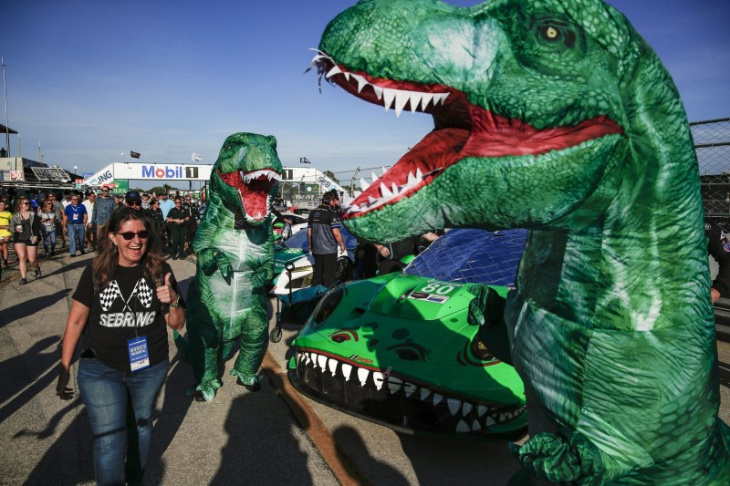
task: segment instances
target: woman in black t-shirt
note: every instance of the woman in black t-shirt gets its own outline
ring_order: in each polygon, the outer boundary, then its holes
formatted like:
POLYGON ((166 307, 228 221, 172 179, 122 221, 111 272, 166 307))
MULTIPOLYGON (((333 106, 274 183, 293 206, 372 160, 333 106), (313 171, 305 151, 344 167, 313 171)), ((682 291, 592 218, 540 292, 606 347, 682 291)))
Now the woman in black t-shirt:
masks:
POLYGON ((141 484, 149 449, 152 429, 152 415, 156 398, 169 369, 167 326, 180 331, 185 323, 185 312, 175 279, 160 250, 156 234, 151 230, 149 220, 141 213, 128 207, 114 211, 107 225, 101 229, 97 256, 84 271, 74 294, 64 336, 57 392, 62 399, 72 399, 74 392, 69 385, 72 356, 83 333, 83 349, 79 363, 78 380, 81 395, 89 416, 94 439, 94 461, 97 484, 141 484), (134 412, 130 431, 126 416, 128 408, 134 412), (127 441, 136 440, 138 447, 127 447, 127 441))

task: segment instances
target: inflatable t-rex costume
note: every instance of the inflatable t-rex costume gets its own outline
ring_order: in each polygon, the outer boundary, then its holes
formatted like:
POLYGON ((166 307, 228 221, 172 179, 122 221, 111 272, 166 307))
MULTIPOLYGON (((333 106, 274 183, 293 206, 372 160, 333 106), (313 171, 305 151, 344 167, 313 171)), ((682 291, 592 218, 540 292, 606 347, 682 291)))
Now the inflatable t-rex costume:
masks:
POLYGON ((323 35, 316 61, 320 74, 359 98, 400 112, 405 109, 431 113, 436 128, 352 203, 344 223, 357 235, 374 241, 393 241, 442 227, 531 228, 518 276, 517 290, 509 297, 505 313, 515 366, 527 385, 531 438, 514 453, 531 476, 547 481, 581 484, 650 484, 673 485, 728 484, 730 430, 717 417, 719 399, 715 339, 697 162, 684 110, 672 80, 656 56, 623 15, 599 0, 496 0, 464 9, 433 0, 364 0, 332 20, 323 35))
POLYGON ((197 385, 197 399, 211 401, 221 384, 218 378, 218 362, 231 356, 236 339, 240 336, 240 350, 231 374, 238 377, 240 385, 256 385, 256 374, 267 347, 268 322, 265 285, 273 276, 274 253, 269 206, 270 198, 275 195, 282 168, 276 152, 276 141, 274 137, 247 133, 236 133, 226 139, 212 171, 207 209, 198 229, 193 245, 197 258, 197 270, 188 292, 187 342, 176 339, 192 362, 194 375, 197 385))

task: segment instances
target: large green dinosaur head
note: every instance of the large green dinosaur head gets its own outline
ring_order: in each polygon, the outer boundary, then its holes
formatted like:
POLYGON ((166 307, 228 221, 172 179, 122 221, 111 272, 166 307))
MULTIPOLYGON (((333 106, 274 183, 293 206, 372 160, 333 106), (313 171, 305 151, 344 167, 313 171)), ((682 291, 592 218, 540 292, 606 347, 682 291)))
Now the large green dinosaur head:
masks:
POLYGON ((281 178, 282 166, 276 152, 276 139, 272 136, 266 136, 249 133, 237 133, 228 137, 225 141, 213 169, 211 177, 211 197, 220 199, 221 205, 240 219, 244 219, 250 225, 260 225, 265 221, 269 213, 269 199, 276 194, 278 182, 281 178))
POLYGON ((357 235, 383 242, 403 239, 405 231, 414 234, 446 226, 557 228, 586 224, 603 214, 620 188, 629 198, 645 190, 636 181, 662 177, 654 154, 661 153, 667 161, 681 163, 693 157, 690 152, 673 153, 665 147, 689 140, 688 132, 667 133, 656 126, 668 119, 685 117, 672 82, 656 57, 622 15, 600 0, 494 0, 469 8, 458 8, 436 0, 363 0, 334 19, 324 32, 315 61, 321 76, 362 99, 400 113, 405 110, 432 114, 436 128, 359 196, 345 216, 345 224, 357 235))

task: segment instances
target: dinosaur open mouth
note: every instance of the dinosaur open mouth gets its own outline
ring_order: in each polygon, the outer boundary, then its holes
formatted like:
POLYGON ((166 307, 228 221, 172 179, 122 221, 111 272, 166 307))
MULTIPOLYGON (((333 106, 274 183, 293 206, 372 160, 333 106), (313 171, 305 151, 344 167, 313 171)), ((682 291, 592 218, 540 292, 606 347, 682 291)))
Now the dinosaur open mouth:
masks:
POLYGON ((393 108, 397 117, 405 109, 431 114, 434 119, 435 128, 381 177, 369 184, 362 180, 362 194, 358 196, 344 215, 345 219, 358 217, 411 196, 429 184, 449 167, 468 157, 493 158, 511 156, 539 155, 555 150, 560 150, 611 134, 620 134, 624 132, 617 123, 605 116, 598 116, 573 126, 538 129, 522 121, 501 116, 468 102, 466 94, 451 87, 437 84, 427 85, 412 82, 391 80, 373 77, 364 72, 351 72, 321 51, 312 59, 320 76, 361 99, 385 107, 386 111, 393 108))
POLYGON ((248 222, 255 223, 261 222, 269 215, 269 201, 271 191, 281 179, 281 175, 273 170, 267 169, 246 172, 239 170, 229 173, 222 173, 219 168, 218 175, 226 184, 236 189, 240 197, 243 210, 243 215, 248 222))

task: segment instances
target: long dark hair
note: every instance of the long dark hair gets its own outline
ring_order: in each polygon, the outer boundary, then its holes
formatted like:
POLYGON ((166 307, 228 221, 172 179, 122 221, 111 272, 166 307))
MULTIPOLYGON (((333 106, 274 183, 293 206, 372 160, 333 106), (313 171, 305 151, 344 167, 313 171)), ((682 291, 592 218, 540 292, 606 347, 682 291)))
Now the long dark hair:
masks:
POLYGON ((145 277, 154 281, 162 279, 162 266, 165 260, 159 241, 159 237, 151 226, 149 219, 140 211, 126 207, 115 210, 106 224, 101 227, 97 244, 98 253, 92 264, 92 269, 95 292, 103 289, 113 277, 118 265, 118 257, 116 247, 107 235, 118 232, 122 225, 127 221, 136 220, 142 221, 149 234, 147 240, 145 253, 142 259, 145 277))

